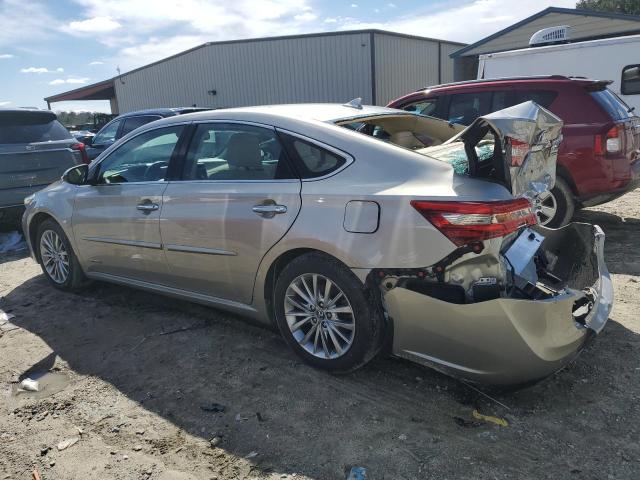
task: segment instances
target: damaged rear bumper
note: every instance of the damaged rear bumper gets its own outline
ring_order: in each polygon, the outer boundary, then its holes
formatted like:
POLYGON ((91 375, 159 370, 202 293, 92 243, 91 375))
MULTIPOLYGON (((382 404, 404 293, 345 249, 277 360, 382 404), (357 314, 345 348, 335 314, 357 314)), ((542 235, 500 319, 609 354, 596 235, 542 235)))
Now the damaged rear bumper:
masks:
POLYGON ((393 353, 397 355, 469 381, 499 385, 526 383, 549 375, 566 365, 578 354, 591 334, 600 333, 606 322, 613 303, 613 287, 603 258, 604 234, 600 227, 587 224, 572 223, 560 229, 553 230, 540 227, 535 230, 545 238, 540 248, 550 257, 555 259, 551 268, 553 275, 566 280, 566 286, 552 296, 541 299, 511 298, 507 296, 474 303, 452 303, 400 286, 382 292, 383 302, 393 325, 393 353))

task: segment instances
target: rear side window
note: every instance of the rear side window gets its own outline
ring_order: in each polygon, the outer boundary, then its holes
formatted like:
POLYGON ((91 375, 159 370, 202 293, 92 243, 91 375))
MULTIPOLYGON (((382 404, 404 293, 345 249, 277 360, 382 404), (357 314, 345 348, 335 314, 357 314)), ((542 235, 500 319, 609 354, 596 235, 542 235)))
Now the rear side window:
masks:
POLYGON ((51 116, 46 117, 15 114, 17 115, 8 115, 0 117, 0 144, 16 144, 53 141, 71 139, 72 137, 66 128, 56 119, 51 119, 51 116))
POLYGON ((438 98, 431 98, 429 99, 425 99, 412 103, 406 105, 401 108, 404 110, 413 113, 422 115, 431 116, 435 116, 437 108, 438 102, 438 98))
POLYGON ((130 132, 146 124, 161 118, 160 116, 154 116, 148 115, 146 116, 139 116, 129 117, 124 120, 121 136, 124 136, 130 132))
POLYGON ((603 109, 610 115, 613 120, 626 120, 630 115, 629 108, 622 100, 609 90, 605 88, 602 90, 590 92, 590 94, 603 109))
POLYGON ((492 92, 478 92, 472 93, 452 94, 450 99, 448 121, 454 123, 465 125, 471 124, 477 117, 491 112, 491 102, 492 92))
POLYGON ((317 178, 327 175, 343 166, 346 162, 345 158, 333 152, 312 143, 291 135, 280 133, 282 139, 288 154, 293 159, 295 167, 302 179, 317 178))
POLYGON ((622 71, 621 86, 621 93, 624 95, 629 95, 640 94, 640 65, 637 64, 633 65, 629 65, 624 67, 622 71))
POLYGON ((516 105, 528 101, 533 101, 539 105, 545 108, 549 108, 557 96, 557 92, 548 90, 515 90, 515 99, 513 104, 516 105))

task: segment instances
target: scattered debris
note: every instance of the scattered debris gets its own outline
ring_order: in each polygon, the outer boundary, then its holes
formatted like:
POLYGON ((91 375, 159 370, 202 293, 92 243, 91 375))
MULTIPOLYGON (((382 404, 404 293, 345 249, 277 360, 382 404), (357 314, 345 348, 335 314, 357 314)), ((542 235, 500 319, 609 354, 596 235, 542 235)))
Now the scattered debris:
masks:
POLYGON ((511 410, 511 408, 485 392, 468 383, 464 381, 461 381, 461 383, 485 397, 490 400, 507 409, 507 410, 511 410))
POLYGON ((0 333, 4 333, 21 328, 9 321, 14 318, 16 318, 14 314, 4 311, 0 309, 0 333))
MULTIPOLYGON (((37 469, 34 469, 32 472, 32 480, 41 480, 41 477, 37 469)), ((6 476, 5 478, 7 478, 6 476)))
POLYGON ((76 429, 80 437, 84 434, 84 430, 82 428, 78 427, 76 427, 76 429))
POLYGON ((235 418, 236 421, 241 422, 239 421, 244 421, 248 420, 248 417, 245 417, 238 413, 235 418))
POLYGON ((39 382, 30 378, 26 378, 22 380, 22 381, 19 388, 25 391, 34 392, 38 392, 39 390, 39 382))
POLYGON ((367 478, 366 469, 363 467, 352 467, 349 474, 347 478, 347 480, 366 480, 367 478))
POLYGON ((509 424, 505 419, 493 416, 481 414, 475 409, 472 413, 473 417, 480 420, 498 425, 506 428, 509 424))
POLYGON ((255 457, 258 456, 258 452, 254 451, 253 451, 244 457, 247 459, 250 459, 255 457))
POLYGON ((200 406, 201 410, 209 412, 221 413, 225 411, 226 407, 224 405, 213 402, 208 404, 200 406))
POLYGON ((407 435, 405 434, 400 434, 398 437, 399 440, 403 441, 407 440, 407 435))
POLYGON ((454 416, 453 418, 457 425, 461 427, 468 428, 475 428, 480 426, 482 425, 478 422, 473 421, 462 418, 463 417, 454 416))
POLYGON ((40 453, 41 456, 46 456, 51 449, 51 447, 47 446, 41 448, 40 453))
POLYGON ((213 448, 217 447, 220 443, 221 441, 221 437, 217 436, 214 436, 210 441, 210 446, 213 448))
POLYGON ((72 437, 70 438, 65 440, 59 443, 58 442, 57 448, 60 452, 76 444, 80 439, 79 437, 72 437))
POLYGON ((49 463, 49 467, 54 467, 56 464, 55 460, 51 460, 49 463))
POLYGON ((134 432, 138 435, 143 435, 145 434, 145 430, 143 429, 138 429, 134 432))
POLYGON ((142 446, 138 444, 133 447, 133 450, 137 452, 137 451, 141 451, 142 450, 142 446))
POLYGON ((122 460, 128 460, 129 458, 129 456, 125 454, 125 455, 122 456, 122 460))

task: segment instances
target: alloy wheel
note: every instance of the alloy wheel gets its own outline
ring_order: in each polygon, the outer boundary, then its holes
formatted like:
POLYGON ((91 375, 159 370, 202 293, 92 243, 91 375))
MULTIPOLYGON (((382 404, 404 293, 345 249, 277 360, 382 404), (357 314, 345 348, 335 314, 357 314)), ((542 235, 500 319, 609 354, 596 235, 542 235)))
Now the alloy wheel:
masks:
POLYGON ((353 343, 355 331, 355 319, 352 307, 344 292, 333 282, 328 278, 320 274, 307 273, 297 277, 292 281, 287 289, 284 301, 284 308, 287 324, 294 338, 303 349, 315 357, 323 359, 334 359, 342 356, 347 352, 353 343))
POLYGON ((69 255, 64 243, 58 234, 52 230, 45 230, 41 236, 40 243, 40 254, 44 268, 51 279, 58 284, 62 284, 68 279, 70 270, 69 255))
POLYGON ((552 192, 547 190, 539 194, 535 200, 534 207, 540 224, 544 226, 551 222, 557 213, 558 207, 557 201, 552 192))

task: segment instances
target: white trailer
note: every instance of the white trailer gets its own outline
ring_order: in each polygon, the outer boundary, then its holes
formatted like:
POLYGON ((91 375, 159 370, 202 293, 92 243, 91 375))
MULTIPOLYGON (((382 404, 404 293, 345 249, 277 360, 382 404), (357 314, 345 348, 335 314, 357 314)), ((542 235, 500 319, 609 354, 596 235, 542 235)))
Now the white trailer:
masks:
POLYGON ((478 79, 543 75, 561 75, 614 81, 609 87, 631 107, 636 107, 635 114, 638 115, 640 111, 640 35, 619 37, 554 45, 539 46, 509 51, 479 55, 478 79))

